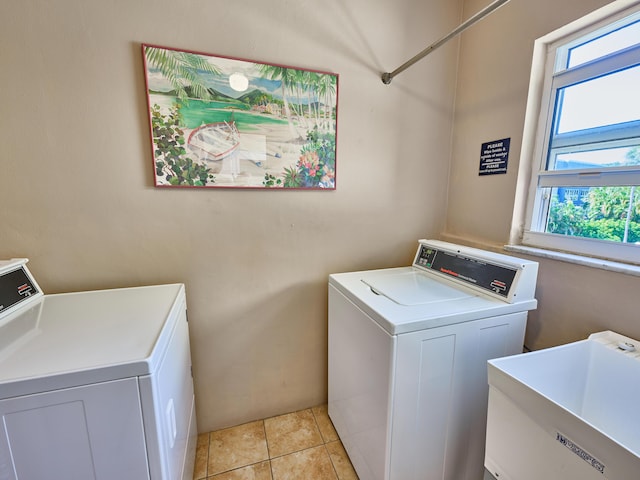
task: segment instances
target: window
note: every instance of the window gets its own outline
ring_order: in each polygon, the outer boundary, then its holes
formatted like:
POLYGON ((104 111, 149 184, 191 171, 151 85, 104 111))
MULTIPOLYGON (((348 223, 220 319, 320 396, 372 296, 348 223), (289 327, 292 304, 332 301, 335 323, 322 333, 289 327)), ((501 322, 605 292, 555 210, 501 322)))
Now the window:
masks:
POLYGON ((524 220, 524 230, 520 232, 521 244, 640 264, 640 2, 633 2, 633 7, 612 14, 613 9, 623 4, 629 7, 630 1, 615 2, 588 17, 537 41, 530 90, 541 84, 537 97, 530 92, 527 116, 538 119, 526 123, 523 141, 523 157, 526 163, 526 144, 532 145, 529 160, 532 170, 524 220))

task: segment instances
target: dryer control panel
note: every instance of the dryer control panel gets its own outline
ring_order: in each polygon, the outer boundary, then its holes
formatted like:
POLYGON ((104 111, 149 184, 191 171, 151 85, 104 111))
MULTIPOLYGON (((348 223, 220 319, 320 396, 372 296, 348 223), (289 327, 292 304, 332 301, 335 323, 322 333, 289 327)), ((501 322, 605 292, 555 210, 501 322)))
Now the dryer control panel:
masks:
MULTIPOLYGON (((537 263, 524 260, 500 254, 433 240, 421 240, 413 265, 423 270, 447 277, 453 281, 461 283, 511 302, 517 294, 517 285, 520 279, 521 272, 527 267, 531 270, 535 270, 532 284, 535 290, 535 280, 537 276, 537 263)), ((533 298, 534 291, 526 293, 523 297, 533 298)))
POLYGON ((14 259, 6 261, 0 261, 0 320, 23 305, 42 296, 42 292, 30 273, 26 267, 27 259, 14 259))

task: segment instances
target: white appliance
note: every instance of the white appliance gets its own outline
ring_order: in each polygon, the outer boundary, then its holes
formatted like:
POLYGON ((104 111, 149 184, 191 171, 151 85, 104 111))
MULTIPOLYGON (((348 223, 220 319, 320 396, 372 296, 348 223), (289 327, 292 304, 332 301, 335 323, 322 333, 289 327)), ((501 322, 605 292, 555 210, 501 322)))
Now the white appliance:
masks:
POLYGON ((498 480, 532 480, 558 478, 565 480, 625 480, 640 477, 640 411, 637 404, 640 393, 640 341, 609 331, 590 334, 588 339, 538 351, 489 361, 488 377, 490 385, 485 464, 498 480))
POLYGON ((192 479, 196 436, 194 400, 184 285, 178 284, 51 295, 44 295, 26 266, 26 258, 0 262, 0 450, 0 480, 42 480, 46 479, 85 480, 171 480, 192 479))
POLYGON ((412 267, 334 274, 329 276, 329 414, 352 462, 360 480, 482 480, 483 470, 487 401, 487 359, 522 352, 527 313, 538 305, 534 297, 538 263, 434 240, 421 240, 412 267))

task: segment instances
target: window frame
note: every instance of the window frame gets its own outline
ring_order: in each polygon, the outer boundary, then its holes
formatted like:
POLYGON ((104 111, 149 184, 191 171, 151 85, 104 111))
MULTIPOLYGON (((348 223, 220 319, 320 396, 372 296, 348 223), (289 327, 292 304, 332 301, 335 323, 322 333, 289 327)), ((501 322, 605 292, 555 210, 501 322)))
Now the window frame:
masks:
POLYGON ((570 49, 598 36, 598 31, 609 26, 615 31, 615 25, 631 16, 640 16, 640 0, 618 0, 535 41, 518 181, 510 241, 511 244, 564 252, 640 265, 640 249, 639 245, 563 235, 543 232, 549 198, 545 198, 545 188, 614 185, 628 185, 630 181, 640 186, 640 166, 612 167, 601 169, 546 170, 547 160, 552 152, 562 153, 562 149, 591 145, 595 142, 608 142, 607 148, 638 145, 640 136, 640 120, 612 126, 581 130, 567 133, 551 135, 554 124, 556 93, 559 89, 594 77, 594 71, 599 77, 609 72, 619 71, 630 63, 640 62, 640 45, 632 46, 598 59, 557 71, 557 65, 566 65, 567 56, 557 55, 558 51, 568 53, 570 49))

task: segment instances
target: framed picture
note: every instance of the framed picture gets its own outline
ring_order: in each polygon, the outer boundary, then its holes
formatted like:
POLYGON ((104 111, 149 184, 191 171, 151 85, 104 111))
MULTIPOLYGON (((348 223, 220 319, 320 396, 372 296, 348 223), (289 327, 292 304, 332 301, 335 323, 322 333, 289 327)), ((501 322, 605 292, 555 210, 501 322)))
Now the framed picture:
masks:
POLYGON ((289 67, 142 44, 149 114, 155 185, 161 187, 324 189, 336 189, 336 153, 338 74, 289 67))

